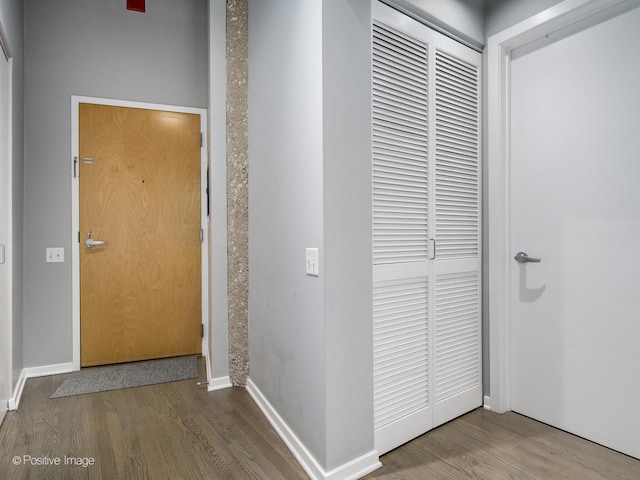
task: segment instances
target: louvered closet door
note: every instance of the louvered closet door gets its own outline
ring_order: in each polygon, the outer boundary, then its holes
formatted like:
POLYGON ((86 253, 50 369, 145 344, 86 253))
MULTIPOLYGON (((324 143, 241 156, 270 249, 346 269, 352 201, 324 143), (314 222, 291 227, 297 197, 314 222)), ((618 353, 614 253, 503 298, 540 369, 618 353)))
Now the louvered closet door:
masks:
POLYGON ((482 405, 481 344, 481 260, 480 227, 481 223, 480 130, 480 54, 440 34, 436 34, 433 68, 435 81, 435 238, 436 242, 433 266, 434 290, 434 348, 433 352, 434 384, 434 427, 482 405))
POLYGON ((430 376, 427 367, 430 357, 428 246, 429 185, 428 118, 429 105, 428 90, 428 44, 414 35, 428 33, 424 27, 410 35, 388 25, 376 22, 373 27, 373 222, 374 406, 375 443, 378 452, 387 451, 431 428, 430 376))
POLYGON ((480 404, 479 230, 478 99, 478 69, 456 54, 457 44, 386 6, 376 3, 374 7, 372 74, 373 192, 373 244, 374 418, 376 450, 382 454, 431 429, 449 415, 450 419, 480 404))

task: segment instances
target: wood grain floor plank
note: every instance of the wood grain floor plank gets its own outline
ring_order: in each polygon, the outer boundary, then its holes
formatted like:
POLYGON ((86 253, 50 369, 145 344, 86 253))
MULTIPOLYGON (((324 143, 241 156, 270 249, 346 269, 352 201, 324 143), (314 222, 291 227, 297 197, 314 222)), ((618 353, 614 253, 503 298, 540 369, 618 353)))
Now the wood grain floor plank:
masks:
POLYGON ((479 408, 424 435, 381 457, 383 467, 364 478, 371 479, 411 480, 416 479, 533 480, 577 479, 584 480, 640 480, 640 461, 570 434, 512 412, 500 416, 479 408))
MULTIPOLYGON (((50 400, 50 396, 65 379, 66 375, 30 379, 27 383, 19 411, 8 413, 0 429, 0 479, 137 479, 219 479, 270 478, 305 479, 304 472, 277 436, 270 436, 271 450, 253 424, 237 421, 242 418, 233 400, 242 397, 251 401, 246 391, 242 389, 208 393, 206 389, 197 388, 194 380, 50 400), (95 465, 86 468, 55 465, 12 465, 13 456, 25 456, 58 458, 87 456, 95 459, 95 465)), ((267 423, 260 423, 261 427, 271 429, 267 423)), ((243 409, 244 402, 236 402, 243 409)))
MULTIPOLYGON (((296 480, 308 477, 244 389, 230 389, 212 392, 197 387, 194 380, 49 400, 66 375, 31 379, 26 383, 19 411, 8 413, 0 429, 0 479, 68 480, 173 479, 241 479, 296 480), (40 458, 91 457, 96 464, 85 467, 75 465, 13 465, 12 459, 17 456, 22 462, 25 455, 40 458)), ((516 480, 640 480, 640 461, 514 413, 499 415, 479 409, 427 433, 382 457, 383 467, 364 478, 370 479, 403 480, 445 479, 516 480)))

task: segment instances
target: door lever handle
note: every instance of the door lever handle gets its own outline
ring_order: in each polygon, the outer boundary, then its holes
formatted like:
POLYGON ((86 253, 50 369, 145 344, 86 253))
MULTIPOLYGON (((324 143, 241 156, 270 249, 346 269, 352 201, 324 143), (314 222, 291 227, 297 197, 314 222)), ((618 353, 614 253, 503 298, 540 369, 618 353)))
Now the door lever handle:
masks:
POLYGON ((537 258, 529 257, 527 253, 521 251, 516 254, 514 258, 518 263, 522 264, 531 262, 533 263, 537 263, 541 262, 541 259, 537 258))
POLYGON ((89 248, 91 248, 95 246, 104 245, 106 244, 106 241, 97 241, 92 239, 88 239, 85 241, 85 245, 89 248))
POLYGON ((86 239, 85 244, 87 248, 91 248, 95 246, 105 245, 106 241, 93 240, 93 235, 91 231, 90 233, 89 231, 87 241, 86 239))

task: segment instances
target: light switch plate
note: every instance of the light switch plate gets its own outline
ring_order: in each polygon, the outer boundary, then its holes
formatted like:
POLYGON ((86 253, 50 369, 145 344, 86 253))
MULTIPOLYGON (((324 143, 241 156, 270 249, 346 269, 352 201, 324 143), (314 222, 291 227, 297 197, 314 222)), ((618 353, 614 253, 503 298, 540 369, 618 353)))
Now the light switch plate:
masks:
POLYGON ((46 251, 46 263, 53 263, 64 262, 64 247, 56 247, 52 248, 47 246, 46 251))
POLYGON ((318 248, 306 248, 306 274, 310 276, 319 276, 319 257, 318 248))

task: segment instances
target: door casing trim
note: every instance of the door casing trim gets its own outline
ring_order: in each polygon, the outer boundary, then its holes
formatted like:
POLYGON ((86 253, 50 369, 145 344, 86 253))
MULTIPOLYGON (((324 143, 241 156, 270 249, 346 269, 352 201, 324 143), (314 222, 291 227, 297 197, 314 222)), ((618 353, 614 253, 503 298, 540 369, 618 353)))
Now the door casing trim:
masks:
MULTIPOLYGON (((0 392, 0 402, 12 399, 14 387, 13 358, 13 325, 14 321, 13 304, 14 300, 13 255, 13 220, 13 135, 13 58, 2 22, 0 24, 0 53, 7 61, 7 70, 8 90, 7 101, 8 105, 7 118, 7 145, 1 146, 7 158, 0 160, 6 163, 6 178, 0 181, 2 188, 9 186, 4 195, 6 195, 7 208, 6 217, 2 220, 6 222, 6 237, 4 247, 5 261, 2 274, 6 276, 7 291, 0 294, 4 296, 4 303, 0 301, 0 307, 5 311, 0 311, 0 321, 7 322, 0 326, 0 331, 4 331, 6 337, 0 341, 6 349, 5 357, 0 364, 5 363, 5 371, 0 374, 6 376, 6 391, 0 392)), ((0 425, 8 409, 8 404, 2 404, 0 408, 0 425)))
POLYGON ((572 33, 585 29, 619 13, 640 6, 640 0, 566 0, 489 38, 488 43, 487 83, 488 87, 487 108, 487 149, 488 201, 489 249, 488 253, 489 279, 489 358, 490 368, 489 395, 485 396, 485 408, 501 413, 511 410, 510 359, 510 330, 511 266, 512 258, 510 212, 510 68, 514 49, 540 41, 540 46, 555 39, 546 37, 556 34, 560 37, 570 28, 572 33))
POLYGON ((208 173, 207 116, 207 109, 148 103, 93 97, 71 95, 71 174, 72 212, 71 233, 72 293, 72 365, 73 371, 80 370, 80 245, 78 241, 79 223, 79 176, 74 176, 74 159, 79 159, 79 104, 83 103, 183 113, 195 114, 200 116, 200 127, 202 135, 201 156, 201 226, 203 233, 203 238, 201 249, 202 323, 204 325, 202 343, 202 355, 208 359, 209 315, 209 220, 207 214, 207 177, 208 173))

